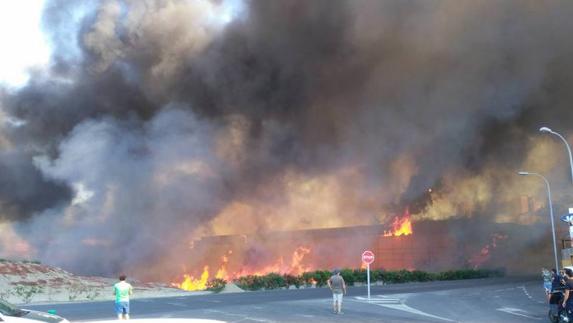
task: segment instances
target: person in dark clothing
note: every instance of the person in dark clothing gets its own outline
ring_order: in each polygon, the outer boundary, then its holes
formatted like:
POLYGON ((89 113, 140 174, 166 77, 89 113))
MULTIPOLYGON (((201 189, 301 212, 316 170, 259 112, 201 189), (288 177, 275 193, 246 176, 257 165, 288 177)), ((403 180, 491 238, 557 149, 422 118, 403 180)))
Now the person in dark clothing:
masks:
POLYGON ((559 274, 556 269, 552 269, 551 271, 552 275, 551 286, 551 292, 559 290, 563 288, 565 284, 564 277, 559 274))
POLYGON ((565 280, 564 295, 562 305, 566 310, 569 318, 573 318, 573 272, 571 269, 567 268, 566 270, 565 268, 565 280))

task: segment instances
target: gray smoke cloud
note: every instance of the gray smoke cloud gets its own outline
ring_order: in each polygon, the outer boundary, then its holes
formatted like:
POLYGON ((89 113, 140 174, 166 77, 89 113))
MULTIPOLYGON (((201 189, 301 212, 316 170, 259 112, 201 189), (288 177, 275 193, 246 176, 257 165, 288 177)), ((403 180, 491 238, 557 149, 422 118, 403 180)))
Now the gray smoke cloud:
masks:
MULTIPOLYGON (((233 201, 282 206, 288 186, 283 179, 293 172, 303 177, 323 176, 350 167, 361 176, 341 190, 353 202, 341 224, 363 223, 388 205, 404 206, 422 200, 420 210, 427 206, 427 188, 444 186, 448 179, 482 174, 486 169, 516 170, 528 157, 533 133, 543 123, 568 133, 573 116, 568 105, 573 67, 570 59, 573 5, 564 2, 478 1, 185 1, 181 0, 127 1, 50 1, 46 5, 43 22, 55 48, 50 69, 36 74, 25 88, 0 95, 3 113, 25 123, 21 126, 3 125, 2 136, 7 143, 0 153, 0 213, 4 221, 11 221, 37 250, 37 257, 83 272, 108 274, 124 269, 136 269, 141 276, 153 277, 182 254, 200 226, 210 222, 233 201)), ((492 198, 475 212, 487 216, 496 212, 502 202, 492 198)), ((261 213, 244 230, 271 229, 267 218, 261 213)), ((491 185, 502 192, 511 175, 491 176, 491 185)), ((564 178, 565 167, 551 172, 554 178, 564 178)), ((296 218, 293 227, 305 226, 296 218)), ((556 189, 567 184, 557 180, 556 189)))

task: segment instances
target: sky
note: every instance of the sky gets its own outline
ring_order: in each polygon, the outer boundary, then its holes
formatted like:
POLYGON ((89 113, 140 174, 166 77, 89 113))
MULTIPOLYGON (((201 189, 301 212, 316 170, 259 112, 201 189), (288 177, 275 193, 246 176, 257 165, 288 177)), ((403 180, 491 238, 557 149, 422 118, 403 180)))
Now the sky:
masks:
POLYGON ((41 66, 49 62, 50 49, 41 28, 41 22, 42 10, 45 0, 0 0, 0 42, 2 50, 0 52, 0 83, 13 87, 19 87, 25 84, 29 78, 29 69, 35 67, 41 66))
MULTIPOLYGON (((42 29, 42 13, 46 0, 0 0, 0 44, 2 44, 2 51, 0 51, 0 85, 16 88, 21 87, 27 83, 30 77, 30 69, 40 68, 49 62, 51 51, 50 46, 42 29)), ((219 17, 225 23, 231 20, 233 15, 237 14, 243 9, 240 0, 227 0, 229 10, 219 17)))

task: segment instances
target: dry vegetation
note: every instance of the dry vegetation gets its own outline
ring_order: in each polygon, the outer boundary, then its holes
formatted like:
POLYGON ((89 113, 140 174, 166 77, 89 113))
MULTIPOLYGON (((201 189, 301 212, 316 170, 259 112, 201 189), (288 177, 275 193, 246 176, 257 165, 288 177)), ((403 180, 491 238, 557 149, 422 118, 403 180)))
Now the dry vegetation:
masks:
MULTIPOLYGON (((30 261, 16 261, 0 259, 0 298, 10 302, 18 304, 36 302, 59 302, 105 300, 113 300, 112 285, 117 281, 112 278, 77 276, 59 268, 30 261)), ((134 287, 134 297, 155 297, 182 295, 189 293, 168 286, 164 284, 130 281, 134 287)))

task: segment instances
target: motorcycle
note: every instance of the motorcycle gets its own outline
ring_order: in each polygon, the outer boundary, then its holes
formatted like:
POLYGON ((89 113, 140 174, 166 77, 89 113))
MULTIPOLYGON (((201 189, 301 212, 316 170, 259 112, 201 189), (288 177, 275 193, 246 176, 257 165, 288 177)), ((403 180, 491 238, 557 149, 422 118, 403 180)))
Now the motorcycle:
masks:
POLYGON ((550 322, 555 323, 566 323, 570 322, 568 314, 565 308, 563 308, 562 303, 565 294, 561 290, 557 290, 550 293, 548 319, 549 317, 550 322))

